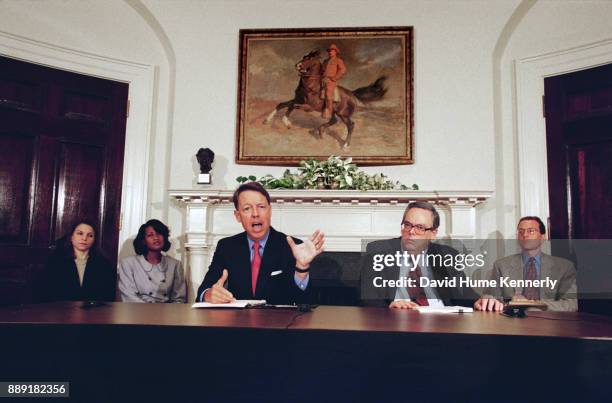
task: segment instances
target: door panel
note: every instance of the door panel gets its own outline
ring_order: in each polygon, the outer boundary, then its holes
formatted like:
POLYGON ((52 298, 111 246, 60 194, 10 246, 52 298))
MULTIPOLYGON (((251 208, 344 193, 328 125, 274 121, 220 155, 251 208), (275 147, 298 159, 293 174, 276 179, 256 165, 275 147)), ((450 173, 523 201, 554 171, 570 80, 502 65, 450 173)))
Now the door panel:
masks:
POLYGON ((0 136, 0 190, 0 222, 4 225, 0 225, 0 240, 8 244, 26 244, 28 240, 30 217, 31 182, 34 159, 35 140, 31 137, 7 134, 0 136))
POLYGON ((545 97, 547 140, 547 151, 549 182, 550 230, 551 238, 564 239, 612 238, 612 214, 609 209, 610 191, 612 184, 612 172, 610 168, 610 148, 612 144, 612 64, 545 79, 545 97))
POLYGON ((67 232, 75 220, 87 219, 98 225, 98 243, 103 254, 116 264, 120 210, 121 188, 128 88, 127 84, 72 73, 6 58, 0 57, 0 254, 4 257, 0 261, 0 304, 22 303, 32 301, 32 281, 43 266, 56 240, 67 232))
POLYGON ((569 148, 570 186, 572 193, 572 219, 574 232, 587 239, 612 239, 612 222, 610 218, 612 207, 612 142, 573 146, 569 148))
MULTIPOLYGON (((545 97, 549 186, 550 232, 552 239, 612 239, 612 64, 545 79, 545 97)), ((608 298, 581 293, 580 280, 583 275, 598 276, 597 270, 608 271, 607 264, 589 268, 590 272, 581 272, 578 261, 578 276, 579 308, 584 311, 612 315, 612 293, 608 298)), ((573 256, 571 240, 564 250, 553 250, 557 255, 573 256)))
POLYGON ((29 112, 40 112, 41 102, 41 88, 36 83, 19 80, 23 77, 16 77, 9 72, 5 78, 0 78, 0 107, 29 112))
POLYGON ((73 223, 83 217, 100 219, 100 208, 103 204, 101 200, 101 180, 104 176, 103 161, 105 157, 103 148, 98 146, 64 143, 61 147, 60 157, 57 163, 61 164, 58 173, 58 182, 57 211, 54 238, 59 238, 68 231, 73 223))

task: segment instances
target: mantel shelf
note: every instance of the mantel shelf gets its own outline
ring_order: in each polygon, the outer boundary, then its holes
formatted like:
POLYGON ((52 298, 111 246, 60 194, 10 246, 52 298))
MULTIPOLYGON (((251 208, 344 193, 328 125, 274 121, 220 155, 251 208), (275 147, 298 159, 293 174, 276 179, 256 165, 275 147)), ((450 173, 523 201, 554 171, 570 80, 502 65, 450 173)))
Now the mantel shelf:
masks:
MULTIPOLYGON (((427 201, 440 205, 448 205, 457 204, 475 206, 484 202, 491 197, 493 192, 489 191, 369 191, 344 190, 269 190, 273 203, 284 204, 370 204, 404 204, 414 201, 427 201)), ((171 198, 184 203, 196 203, 223 204, 232 202, 233 190, 173 190, 169 192, 171 198)))

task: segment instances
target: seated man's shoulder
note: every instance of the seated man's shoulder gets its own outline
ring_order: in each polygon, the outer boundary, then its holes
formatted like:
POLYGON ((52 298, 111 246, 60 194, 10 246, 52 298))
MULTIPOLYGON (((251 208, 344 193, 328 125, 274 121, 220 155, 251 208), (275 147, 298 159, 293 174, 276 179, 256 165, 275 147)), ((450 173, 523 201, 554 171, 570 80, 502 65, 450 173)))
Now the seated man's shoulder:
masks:
POLYGON ((496 265, 503 267, 509 266, 511 265, 518 260, 520 261, 521 257, 520 254, 514 254, 507 256, 498 259, 493 263, 496 265))
POLYGON ((575 267, 573 262, 565 258, 550 255, 544 254, 543 253, 543 258, 546 259, 550 259, 554 268, 557 269, 575 270, 575 267))
POLYGON ((237 234, 220 239, 217 243, 218 246, 224 244, 238 242, 246 237, 245 232, 242 232, 237 234))
POLYGON ((450 246, 435 242, 431 242, 428 249, 428 254, 452 255, 455 255, 459 253, 458 250, 450 246))
POLYGON ((241 241, 246 240, 245 232, 227 237, 218 240, 214 248, 214 254, 216 257, 223 256, 227 256, 232 254, 241 246, 241 241))
POLYGON ((391 239, 375 240, 367 243, 366 248, 366 253, 370 254, 375 253, 393 253, 396 251, 400 250, 400 238, 393 238, 391 239))
MULTIPOLYGON (((286 241, 288 235, 282 232, 278 231, 271 227, 270 230, 270 236, 269 234, 270 239, 275 239, 280 242, 281 245, 286 246, 289 250, 289 245, 286 241)), ((300 244, 304 242, 303 240, 294 236, 290 236, 296 244, 300 244)))
MULTIPOLYGON (((270 227, 269 237, 274 237, 279 238, 286 239, 287 235, 285 233, 278 231, 272 227, 270 227)), ((294 239, 298 239, 299 238, 291 237, 294 239)))

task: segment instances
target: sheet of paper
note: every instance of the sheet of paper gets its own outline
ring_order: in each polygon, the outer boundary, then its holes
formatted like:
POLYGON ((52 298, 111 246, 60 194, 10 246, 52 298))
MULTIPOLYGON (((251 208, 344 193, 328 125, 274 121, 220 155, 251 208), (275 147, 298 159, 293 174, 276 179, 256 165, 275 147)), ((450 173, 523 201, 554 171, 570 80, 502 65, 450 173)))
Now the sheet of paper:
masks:
POLYGON ((194 303, 191 308, 244 308, 248 306, 254 306, 263 305, 267 302, 264 300, 237 300, 230 303, 219 304, 215 304, 204 302, 194 303))
POLYGON ((421 313, 473 313, 473 308, 468 307, 456 306, 431 307, 429 306, 418 306, 420 307, 413 308, 421 313))

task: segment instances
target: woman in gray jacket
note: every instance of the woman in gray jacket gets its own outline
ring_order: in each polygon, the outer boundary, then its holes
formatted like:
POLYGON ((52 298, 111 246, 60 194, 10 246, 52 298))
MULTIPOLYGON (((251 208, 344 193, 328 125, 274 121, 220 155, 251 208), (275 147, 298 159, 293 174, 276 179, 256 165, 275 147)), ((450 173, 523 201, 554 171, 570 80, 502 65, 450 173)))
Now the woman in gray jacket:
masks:
POLYGON ((141 226, 133 243, 136 255, 124 258, 120 261, 118 270, 119 278, 119 288, 123 302, 173 303, 177 302, 182 303, 186 302, 186 285, 182 267, 179 261, 161 253, 168 251, 171 245, 169 238, 169 228, 159 220, 151 219, 141 226))

